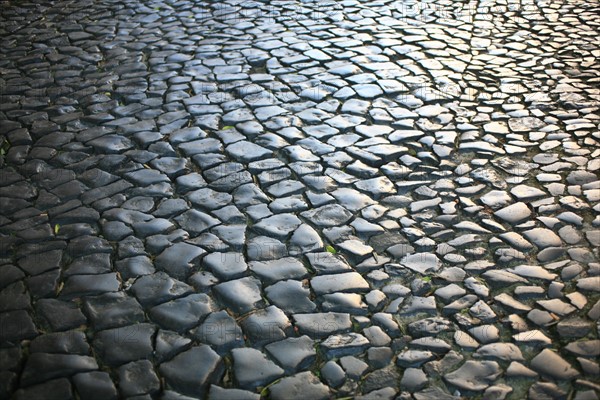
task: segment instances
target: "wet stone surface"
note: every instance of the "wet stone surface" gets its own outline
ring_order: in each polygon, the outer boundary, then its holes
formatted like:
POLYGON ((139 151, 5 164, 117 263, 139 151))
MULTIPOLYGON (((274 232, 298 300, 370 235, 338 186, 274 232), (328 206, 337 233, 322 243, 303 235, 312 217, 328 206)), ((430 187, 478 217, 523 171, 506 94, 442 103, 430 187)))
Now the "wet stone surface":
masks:
POLYGON ((0 398, 29 399, 308 399, 598 398, 600 295, 600 150, 598 5, 595 1, 383 2, 365 0, 264 2, 224 1, 6 1, 0 6, 0 398))

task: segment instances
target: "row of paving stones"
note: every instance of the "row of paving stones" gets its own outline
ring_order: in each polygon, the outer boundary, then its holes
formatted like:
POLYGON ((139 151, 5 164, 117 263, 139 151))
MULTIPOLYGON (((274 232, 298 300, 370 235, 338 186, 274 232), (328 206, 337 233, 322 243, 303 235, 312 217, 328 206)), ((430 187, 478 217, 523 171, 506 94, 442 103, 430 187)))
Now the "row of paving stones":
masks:
POLYGON ((597 397, 600 310, 598 97, 593 4, 481 4, 333 2, 297 3, 230 2, 200 5, 193 2, 57 2, 42 5, 21 3, 3 7, 2 116, 1 230, 0 357, 1 396, 21 398, 82 398, 320 398, 352 396, 370 398, 451 398, 481 394, 489 398, 597 397))

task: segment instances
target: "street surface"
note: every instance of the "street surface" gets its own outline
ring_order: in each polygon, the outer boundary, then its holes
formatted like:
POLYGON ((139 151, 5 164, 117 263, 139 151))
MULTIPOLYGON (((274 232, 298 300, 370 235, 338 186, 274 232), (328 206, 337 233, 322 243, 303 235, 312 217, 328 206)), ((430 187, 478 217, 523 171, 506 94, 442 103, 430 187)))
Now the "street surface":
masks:
POLYGON ((597 399, 600 394, 600 113, 600 5, 597 0, 362 1, 256 1, 10 0, 0 5, 0 398, 29 399, 341 399, 597 399))

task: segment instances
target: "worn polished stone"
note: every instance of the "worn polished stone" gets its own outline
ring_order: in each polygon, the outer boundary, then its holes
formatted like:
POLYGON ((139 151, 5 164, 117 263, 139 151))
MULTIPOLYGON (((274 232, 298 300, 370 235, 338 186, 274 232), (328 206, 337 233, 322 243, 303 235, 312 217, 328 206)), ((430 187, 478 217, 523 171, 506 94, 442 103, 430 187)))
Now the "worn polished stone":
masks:
POLYGON ((26 1, 6 0, 0 12, 0 398, 31 399, 156 399, 353 398, 359 399, 558 398, 597 398, 600 271, 600 159, 597 3, 591 2, 508 2, 496 0, 474 4, 436 0, 413 3, 383 1, 221 2, 26 1))

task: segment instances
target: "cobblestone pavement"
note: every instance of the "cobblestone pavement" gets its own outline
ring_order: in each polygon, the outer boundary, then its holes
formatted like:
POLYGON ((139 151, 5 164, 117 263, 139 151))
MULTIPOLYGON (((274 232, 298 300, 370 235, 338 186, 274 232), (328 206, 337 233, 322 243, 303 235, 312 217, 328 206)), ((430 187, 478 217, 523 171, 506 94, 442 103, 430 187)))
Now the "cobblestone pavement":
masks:
POLYGON ((202 398, 217 399, 452 399, 462 397, 599 399, 600 262, 600 114, 600 5, 596 0, 393 1, 203 1, 64 0, 33 2, 12 0, 1 2, 0 115, 0 397, 20 399, 202 398))

